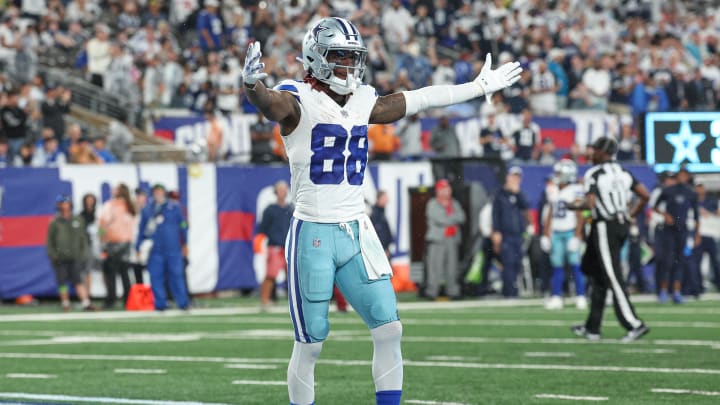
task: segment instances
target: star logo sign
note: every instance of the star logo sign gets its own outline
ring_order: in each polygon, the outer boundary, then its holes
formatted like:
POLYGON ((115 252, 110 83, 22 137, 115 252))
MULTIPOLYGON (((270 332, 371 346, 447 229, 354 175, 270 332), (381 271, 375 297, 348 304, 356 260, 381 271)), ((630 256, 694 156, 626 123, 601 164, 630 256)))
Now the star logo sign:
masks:
POLYGON ((684 120, 681 124, 679 131, 676 133, 669 133, 665 135, 666 140, 676 149, 673 156, 673 163, 681 163, 687 159, 690 163, 699 163, 700 161, 697 150, 698 146, 705 140, 706 135, 702 133, 693 133, 688 120, 684 120))

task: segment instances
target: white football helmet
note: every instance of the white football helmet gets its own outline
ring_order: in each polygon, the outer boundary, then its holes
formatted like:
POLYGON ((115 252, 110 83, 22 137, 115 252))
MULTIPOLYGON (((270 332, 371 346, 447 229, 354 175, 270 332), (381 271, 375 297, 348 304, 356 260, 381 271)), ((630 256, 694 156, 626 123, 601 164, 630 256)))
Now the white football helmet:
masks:
POLYGON ((578 171, 577 166, 575 162, 569 159, 563 159, 553 165, 553 173, 557 183, 560 184, 569 184, 577 182, 577 175, 578 171))
POLYGON ((329 85, 331 90, 338 94, 345 95, 351 93, 361 85, 365 70, 365 62, 367 54, 367 49, 357 28, 350 22, 342 18, 330 17, 321 20, 311 29, 307 33, 303 39, 302 54, 302 62, 306 71, 312 76, 318 80, 329 85), (335 76, 334 68, 345 68, 347 73, 345 79, 335 76), (348 65, 343 65, 327 60, 351 59, 352 63, 348 65))

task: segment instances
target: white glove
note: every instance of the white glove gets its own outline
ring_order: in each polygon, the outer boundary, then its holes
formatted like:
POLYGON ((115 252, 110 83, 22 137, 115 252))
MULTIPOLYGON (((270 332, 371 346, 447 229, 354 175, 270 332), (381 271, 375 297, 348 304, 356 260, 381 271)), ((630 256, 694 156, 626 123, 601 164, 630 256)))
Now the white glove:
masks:
POLYGON ((510 86, 518 81, 523 70, 520 66, 520 62, 509 62, 494 70, 491 70, 492 60, 492 55, 488 53, 484 64, 479 75, 475 78, 474 82, 481 87, 488 103, 491 103, 491 98, 492 93, 510 86))
POLYGON ((579 250, 580 246, 580 240, 576 237, 574 236, 568 240, 567 245, 567 250, 570 252, 576 252, 579 250))
POLYGON ((547 236, 543 235, 540 239, 540 246, 542 251, 546 253, 550 252, 551 248, 551 239, 547 236))
POLYGON ((262 54, 259 41, 255 41, 249 45, 246 54, 245 61, 242 73, 243 82, 253 87, 257 81, 264 79, 268 75, 263 70, 265 66, 260 60, 262 54))

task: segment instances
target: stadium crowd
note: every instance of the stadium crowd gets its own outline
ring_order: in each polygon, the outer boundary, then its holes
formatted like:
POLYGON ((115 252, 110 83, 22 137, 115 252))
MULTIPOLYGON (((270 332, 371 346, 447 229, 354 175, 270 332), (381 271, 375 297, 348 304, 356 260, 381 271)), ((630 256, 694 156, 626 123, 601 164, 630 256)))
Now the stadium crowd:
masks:
MULTIPOLYGON (((239 71, 247 44, 255 39, 262 43, 269 86, 283 78, 303 79, 304 70, 297 60, 305 31, 317 20, 330 15, 349 18, 357 25, 369 50, 366 78, 382 94, 434 84, 467 82, 480 70, 485 52, 493 52, 499 63, 519 59, 525 69, 521 82, 496 95, 493 107, 479 100, 444 111, 455 116, 487 116, 504 113, 521 114, 527 108, 534 115, 552 115, 564 109, 596 110, 628 115, 621 142, 630 159, 637 159, 637 135, 645 112, 653 111, 716 109, 720 84, 718 41, 720 37, 717 2, 648 1, 628 0, 491 1, 429 0, 408 1, 296 0, 287 1, 221 0, 178 1, 58 0, 44 1, 8 0, 0 25, 0 63, 8 74, 0 80, 3 104, 11 102, 7 89, 32 89, 26 97, 41 100, 48 85, 38 73, 38 61, 44 58, 51 64, 81 74, 90 82, 147 109, 164 108, 185 109, 204 114, 211 112, 255 112, 244 97, 239 71)), ((400 124, 388 142, 378 142, 377 156, 418 156, 417 131, 411 120, 400 124)), ((483 139, 484 150, 507 157, 512 156, 511 134, 496 133, 483 139)), ((5 129, 10 151, 10 163, 19 152, 18 135, 5 129)), ((552 145, 543 145, 533 159, 556 157, 552 145)), ((42 122, 44 112, 29 109, 30 125, 42 122)), ((61 146, 68 136, 53 130, 61 146)))

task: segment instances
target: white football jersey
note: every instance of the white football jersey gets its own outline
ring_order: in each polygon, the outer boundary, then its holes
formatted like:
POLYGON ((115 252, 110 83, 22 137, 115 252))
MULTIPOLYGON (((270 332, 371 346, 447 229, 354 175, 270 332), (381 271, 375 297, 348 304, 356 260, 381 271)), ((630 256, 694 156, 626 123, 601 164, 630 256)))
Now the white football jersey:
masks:
POLYGON ((291 192, 294 198, 295 210, 294 215, 300 220, 323 223, 345 222, 358 219, 365 215, 365 206, 362 188, 367 161, 369 144, 367 134, 369 118, 378 96, 374 88, 364 84, 354 91, 344 106, 339 105, 325 93, 312 89, 311 84, 290 80, 283 80, 274 89, 292 93, 298 101, 301 111, 300 121, 295 129, 283 139, 291 170, 291 192))
POLYGON ((577 222, 575 211, 567 209, 567 205, 583 198, 584 194, 582 187, 578 184, 567 184, 563 189, 558 188, 556 193, 549 197, 552 208, 552 215, 551 230, 554 232, 563 232, 575 229, 577 222))

